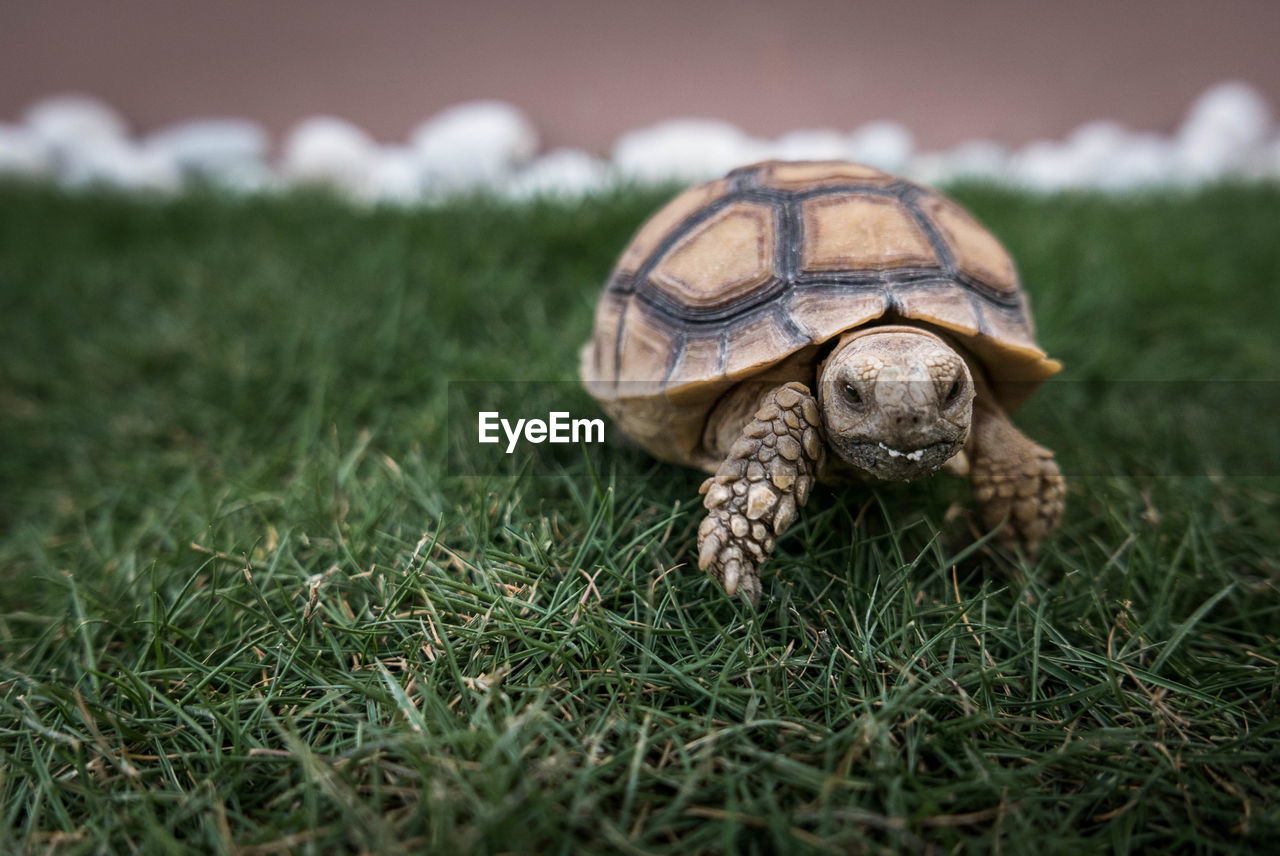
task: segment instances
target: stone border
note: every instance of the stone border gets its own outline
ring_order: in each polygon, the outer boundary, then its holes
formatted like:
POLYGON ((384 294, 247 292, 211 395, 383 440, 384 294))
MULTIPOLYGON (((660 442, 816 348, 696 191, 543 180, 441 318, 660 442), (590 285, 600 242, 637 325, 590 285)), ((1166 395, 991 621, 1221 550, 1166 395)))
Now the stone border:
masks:
POLYGON ((267 132, 248 119, 222 118, 192 120, 140 137, 131 136, 125 119, 103 102, 85 95, 60 95, 35 102, 17 123, 0 123, 0 175, 50 181, 67 188, 103 186, 130 191, 172 193, 202 183, 244 193, 268 192, 300 185, 327 187, 357 202, 407 205, 428 204, 463 193, 483 192, 514 200, 545 196, 576 198, 624 183, 693 182, 719 176, 740 165, 769 158, 800 160, 848 159, 933 184, 974 178, 1044 192, 1074 189, 1126 192, 1163 187, 1190 187, 1223 179, 1280 180, 1280 138, 1269 103, 1253 86, 1237 80, 1213 85, 1195 101, 1173 135, 1137 132, 1106 119, 1087 123, 1062 140, 1040 140, 1016 149, 988 140, 971 140, 944 152, 917 152, 911 131, 892 121, 873 121, 850 132, 828 129, 800 129, 771 140, 754 138, 729 123, 708 119, 673 119, 622 134, 607 159, 579 149, 561 148, 541 152, 535 125, 517 108, 495 100, 458 104, 420 123, 403 143, 383 144, 342 118, 319 116, 300 121, 275 147, 267 132))

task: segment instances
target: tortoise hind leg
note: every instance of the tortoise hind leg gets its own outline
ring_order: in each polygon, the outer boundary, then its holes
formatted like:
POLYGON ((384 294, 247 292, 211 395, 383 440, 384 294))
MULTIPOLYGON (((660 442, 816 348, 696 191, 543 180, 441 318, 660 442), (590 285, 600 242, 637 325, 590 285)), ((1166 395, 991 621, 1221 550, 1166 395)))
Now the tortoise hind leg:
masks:
POLYGON ((970 476, 974 498, 983 523, 990 531, 1007 518, 1007 525, 1000 533, 1000 542, 1007 547, 1021 547, 1031 554, 1037 553, 1040 542, 1058 526, 1065 507, 1065 485, 1052 451, 1037 444, 1019 431, 999 407, 979 396, 974 409, 970 476))
POLYGON ((730 595, 740 593, 754 605, 760 600, 759 568, 773 551, 776 537, 787 529, 809 496, 823 451, 817 403, 807 387, 799 383, 789 383, 768 391, 713 476, 703 483, 701 491, 708 514, 699 527, 699 567, 711 573, 730 595))

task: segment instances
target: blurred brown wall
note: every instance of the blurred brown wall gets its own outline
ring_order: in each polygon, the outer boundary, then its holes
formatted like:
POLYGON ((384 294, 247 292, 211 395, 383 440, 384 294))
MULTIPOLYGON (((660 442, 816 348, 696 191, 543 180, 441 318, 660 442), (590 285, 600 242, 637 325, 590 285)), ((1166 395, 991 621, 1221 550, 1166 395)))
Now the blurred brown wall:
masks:
POLYGON ((385 140, 402 138, 418 120, 451 103, 485 96, 505 99, 527 110, 550 144, 574 144, 604 152, 621 131, 673 115, 727 118, 755 134, 771 135, 797 127, 825 126, 846 129, 875 117, 901 120, 929 147, 981 135, 1012 143, 1063 133, 1084 120, 1110 116, 1142 129, 1170 130, 1198 91, 1228 76, 1249 80, 1280 107, 1280 3, 1275 0, 1083 0, 1079 2, 890 2, 674 0, 623 3, 580 0, 450 3, 227 0, 200 4, 170 0, 8 0, 0 4, 0 121, 15 119, 33 98, 69 90, 90 92, 119 107, 142 129, 207 114, 249 116, 279 132, 309 113, 331 113, 351 119, 385 140))

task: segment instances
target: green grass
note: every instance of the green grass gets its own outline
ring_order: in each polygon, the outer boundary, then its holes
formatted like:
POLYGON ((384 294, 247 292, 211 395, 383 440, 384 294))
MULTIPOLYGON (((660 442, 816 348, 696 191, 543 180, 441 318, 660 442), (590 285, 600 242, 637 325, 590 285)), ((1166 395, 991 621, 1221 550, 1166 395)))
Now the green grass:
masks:
MULTIPOLYGON (((1035 563, 1009 562, 974 544, 964 485, 944 477, 894 490, 819 490, 767 569, 759 612, 727 598, 692 565, 699 476, 621 448, 511 477, 445 477, 449 380, 571 381, 599 286, 632 230, 662 197, 626 192, 573 206, 506 207, 474 201, 428 212, 358 211, 321 197, 239 201, 197 196, 159 204, 10 187, 0 200, 0 851, 42 853, 614 852, 651 853, 925 850, 1019 853, 1271 851, 1280 832, 1280 504, 1276 388, 1280 375, 1280 188, 1231 187, 1118 201, 1090 196, 1039 198, 974 187, 957 193, 1011 248, 1032 291, 1043 344, 1070 367, 1028 407, 1021 422, 1075 464, 1065 526, 1035 563), (1197 406, 1191 382, 1249 381, 1233 410, 1197 406)), ((592 404, 566 384, 528 384, 528 414, 592 404)))

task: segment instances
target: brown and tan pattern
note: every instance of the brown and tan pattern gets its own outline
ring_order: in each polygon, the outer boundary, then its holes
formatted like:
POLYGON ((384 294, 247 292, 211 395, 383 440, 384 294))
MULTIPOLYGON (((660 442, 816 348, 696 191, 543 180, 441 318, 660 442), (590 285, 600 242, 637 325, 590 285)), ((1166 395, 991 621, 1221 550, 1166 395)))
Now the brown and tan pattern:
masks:
POLYGON ((955 203, 936 194, 931 193, 920 198, 918 207, 922 214, 933 223, 938 232, 945 240, 958 268, 984 286, 1009 294, 1017 293, 1019 287, 1017 274, 1012 260, 1001 244, 967 212, 955 203))
POLYGON ((755 291, 769 279, 775 254, 776 234, 775 213, 771 206, 747 202, 721 210, 686 233, 649 272, 653 286, 677 304, 699 309, 710 309, 730 305, 755 291))
POLYGON ((736 169, 724 179, 684 192, 642 226, 601 294, 592 341, 582 351, 583 383, 630 437, 656 457, 715 473, 702 485, 707 516, 699 528, 699 563, 730 592, 759 600, 759 569, 805 502, 815 479, 912 480, 942 469, 969 472, 981 518, 991 528, 1006 520, 1005 541, 1031 551, 1058 524, 1066 494, 1051 453, 1024 437, 1005 414, 1060 367, 1034 341, 1029 307, 1012 261, 998 241, 958 205, 931 190, 854 163, 768 163, 736 169))
POLYGON ((860 164, 840 162, 775 162, 762 163, 756 172, 761 186, 785 191, 805 191, 820 188, 851 184, 887 186, 897 180, 892 176, 872 167, 860 164))
POLYGON ((802 201, 803 235, 801 270, 805 273, 833 272, 938 266, 938 260, 925 233, 898 200, 887 196, 849 194, 818 197, 802 201))
POLYGON ((620 259, 613 278, 633 273, 653 252, 661 241, 690 216, 723 195, 729 188, 728 181, 722 179, 693 187, 679 194, 651 217, 639 230, 620 259))
MULTIPOLYGON (((584 350, 581 374, 588 388, 597 398, 627 400, 661 393, 681 403, 666 413, 670 420, 700 421, 725 389, 804 349, 819 347, 849 329, 877 322, 918 321, 948 332, 995 371, 996 395, 1011 407, 1060 367, 1035 344, 1026 301, 1011 261, 997 240, 960 207, 939 194, 865 166, 840 162, 768 162, 738 169, 725 178, 684 191, 645 222, 623 255, 601 297, 592 343, 584 350)), ((658 438, 648 451, 667 460, 688 460, 698 449, 673 446, 672 434, 637 427, 636 433, 658 438)))

